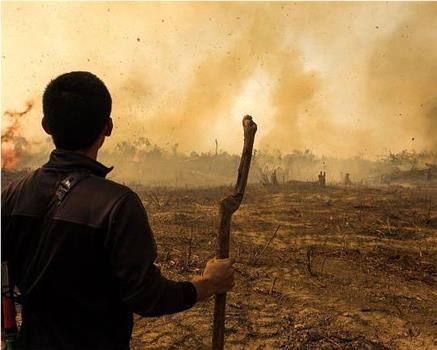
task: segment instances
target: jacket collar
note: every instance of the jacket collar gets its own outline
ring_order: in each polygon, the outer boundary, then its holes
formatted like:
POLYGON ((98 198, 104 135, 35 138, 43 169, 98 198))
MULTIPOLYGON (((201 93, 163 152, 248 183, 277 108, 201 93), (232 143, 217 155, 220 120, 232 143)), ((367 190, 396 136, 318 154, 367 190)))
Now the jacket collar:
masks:
POLYGON ((93 159, 83 155, 70 151, 63 150, 59 149, 56 149, 51 152, 49 160, 42 168, 61 170, 73 171, 80 170, 86 170, 90 171, 95 175, 102 177, 106 177, 106 176, 114 167, 107 167, 99 162, 93 159))

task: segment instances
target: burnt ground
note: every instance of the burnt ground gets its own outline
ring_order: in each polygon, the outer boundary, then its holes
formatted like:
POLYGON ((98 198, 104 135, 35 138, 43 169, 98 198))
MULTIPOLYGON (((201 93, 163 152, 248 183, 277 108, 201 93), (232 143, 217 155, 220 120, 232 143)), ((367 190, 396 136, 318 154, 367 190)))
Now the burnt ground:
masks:
MULTIPOLYGON (((248 187, 244 203, 233 217, 231 251, 236 260, 236 288, 228 297, 226 349, 437 349, 437 188, 386 187, 382 188, 354 187, 329 187, 322 189, 315 185, 294 183, 273 189, 255 185, 248 187), (260 257, 260 252, 279 225, 279 231, 260 257)), ((217 217, 217 201, 230 192, 230 187, 199 190, 144 190, 139 193, 148 212, 159 248, 158 263, 165 275, 174 279, 186 279, 200 273, 206 261, 214 255, 217 217)), ((183 313, 157 318, 136 318, 132 342, 132 349, 210 349, 211 341, 213 299, 197 304, 194 308, 183 313)))

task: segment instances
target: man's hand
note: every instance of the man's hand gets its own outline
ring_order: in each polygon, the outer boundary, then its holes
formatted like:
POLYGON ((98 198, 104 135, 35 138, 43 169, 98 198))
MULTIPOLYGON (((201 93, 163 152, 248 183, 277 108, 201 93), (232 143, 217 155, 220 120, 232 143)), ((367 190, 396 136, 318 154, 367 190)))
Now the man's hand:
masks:
POLYGON ((235 261, 232 258, 220 259, 215 258, 208 261, 204 270, 202 276, 195 278, 192 282, 196 289, 197 293, 197 301, 199 301, 209 297, 215 294, 219 294, 224 293, 232 289, 234 285, 234 272, 233 265, 235 261))

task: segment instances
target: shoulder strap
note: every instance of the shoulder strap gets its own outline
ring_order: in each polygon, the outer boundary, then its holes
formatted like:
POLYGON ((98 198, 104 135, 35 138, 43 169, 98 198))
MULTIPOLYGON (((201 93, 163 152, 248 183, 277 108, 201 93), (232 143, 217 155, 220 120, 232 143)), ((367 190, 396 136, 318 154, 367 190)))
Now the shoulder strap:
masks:
MULTIPOLYGON (((51 221, 60 205, 66 197, 76 185, 86 178, 90 176, 90 173, 86 172, 76 172, 68 175, 61 181, 56 190, 54 196, 51 200, 41 224, 41 237, 37 248, 30 264, 27 277, 30 278, 31 267, 38 257, 40 255, 44 240, 49 230, 51 221)), ((35 288, 46 272, 53 258, 53 254, 30 285, 26 292, 21 294, 19 300, 22 304, 27 300, 30 294, 35 288)))

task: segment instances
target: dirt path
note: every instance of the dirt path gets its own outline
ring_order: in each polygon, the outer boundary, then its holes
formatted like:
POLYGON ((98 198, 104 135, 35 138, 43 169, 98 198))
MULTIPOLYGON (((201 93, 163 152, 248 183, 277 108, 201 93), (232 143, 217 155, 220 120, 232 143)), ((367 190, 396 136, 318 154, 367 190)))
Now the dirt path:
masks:
MULTIPOLYGON (((392 188, 335 187, 322 189, 312 185, 289 185, 273 190, 257 186, 249 186, 245 200, 233 223, 232 255, 237 259, 237 286, 229 298, 226 344, 228 349, 437 349, 437 188, 392 188), (264 247, 279 224, 280 228, 276 236, 257 263, 253 264, 254 256, 264 247)), ((149 213, 160 251, 158 262, 164 274, 175 279, 184 279, 200 272, 205 262, 214 253, 216 201, 228 192, 225 187, 205 190, 189 190, 145 192, 141 196, 149 213), (191 230, 194 238, 190 257, 188 247, 191 230)), ((134 349, 210 349, 212 302, 203 302, 187 312, 155 319, 136 319, 132 344, 134 349)))

